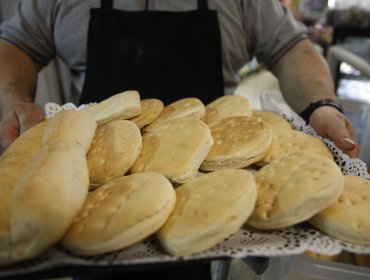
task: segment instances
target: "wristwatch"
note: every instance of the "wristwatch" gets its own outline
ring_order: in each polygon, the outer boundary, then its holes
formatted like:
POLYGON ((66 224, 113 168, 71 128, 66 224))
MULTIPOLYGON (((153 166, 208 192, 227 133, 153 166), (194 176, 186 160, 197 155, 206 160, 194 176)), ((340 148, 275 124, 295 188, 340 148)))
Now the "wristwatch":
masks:
POLYGON ((309 123, 309 119, 314 110, 320 107, 325 106, 331 106, 337 109, 342 113, 343 113, 343 108, 341 104, 337 101, 333 99, 323 99, 313 102, 311 102, 310 105, 299 114, 306 122, 307 123, 309 123))

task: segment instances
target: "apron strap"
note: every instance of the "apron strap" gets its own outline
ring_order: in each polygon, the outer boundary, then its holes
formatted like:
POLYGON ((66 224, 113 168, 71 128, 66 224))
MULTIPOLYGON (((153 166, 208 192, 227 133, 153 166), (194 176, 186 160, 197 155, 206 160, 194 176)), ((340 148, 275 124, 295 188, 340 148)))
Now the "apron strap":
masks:
MULTIPOLYGON (((107 10, 112 9, 113 7, 113 0, 101 0, 101 8, 107 10)), ((208 0, 197 0, 198 11, 199 10, 208 10, 208 0)), ((147 11, 149 7, 149 0, 145 0, 145 11, 147 11)))

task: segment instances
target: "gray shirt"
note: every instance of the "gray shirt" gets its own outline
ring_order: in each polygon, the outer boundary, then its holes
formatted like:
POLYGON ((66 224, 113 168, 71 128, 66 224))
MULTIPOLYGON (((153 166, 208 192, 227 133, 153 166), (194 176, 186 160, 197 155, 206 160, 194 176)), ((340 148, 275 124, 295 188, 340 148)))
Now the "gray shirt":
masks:
MULTIPOLYGON (((291 13, 276 0, 208 0, 209 8, 218 11, 222 42, 223 74, 226 94, 230 94, 240 81, 238 72, 242 66, 255 57, 262 64, 268 68, 274 65, 284 53, 297 42, 306 36, 306 28, 292 17, 291 13)), ((17 8, 16 15, 0 26, 0 37, 13 43, 23 50, 42 65, 46 65, 57 56, 65 62, 71 70, 76 89, 80 92, 82 87, 86 61, 87 33, 89 18, 90 8, 100 6, 100 0, 22 0, 17 8)), ((149 10, 184 11, 196 9, 198 0, 155 0, 149 2, 149 10)), ((114 8, 131 11, 145 10, 145 0, 115 0, 114 8)))

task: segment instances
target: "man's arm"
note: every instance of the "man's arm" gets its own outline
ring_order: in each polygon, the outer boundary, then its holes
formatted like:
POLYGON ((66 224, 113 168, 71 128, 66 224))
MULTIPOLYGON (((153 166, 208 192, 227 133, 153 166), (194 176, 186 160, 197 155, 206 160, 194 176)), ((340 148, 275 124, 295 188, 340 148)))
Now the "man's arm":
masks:
MULTIPOLYGON (((309 106, 311 102, 329 98, 334 100, 338 100, 335 94, 334 84, 327 64, 323 56, 320 55, 309 40, 306 39, 301 41, 286 53, 271 69, 274 75, 278 78, 281 89, 285 99, 292 109, 299 113, 309 106)), ((352 125, 346 116, 334 107, 328 106, 324 106, 315 109, 309 119, 309 123, 319 135, 331 139, 336 145, 339 148, 352 157, 358 156, 358 147, 355 134, 352 125)))
POLYGON ((0 127, 0 154, 4 150, 22 133, 31 127, 44 119, 44 113, 42 108, 34 103, 33 104, 37 85, 37 75, 38 71, 41 67, 35 62, 24 52, 12 44, 4 40, 0 40, 0 110, 1 114, 0 127))

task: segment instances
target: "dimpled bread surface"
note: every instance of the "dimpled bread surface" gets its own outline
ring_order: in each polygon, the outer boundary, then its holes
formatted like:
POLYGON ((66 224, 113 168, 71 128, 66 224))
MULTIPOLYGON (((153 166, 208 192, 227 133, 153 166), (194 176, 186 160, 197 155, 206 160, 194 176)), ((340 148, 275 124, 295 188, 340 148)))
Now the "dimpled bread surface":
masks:
POLYGON ((310 219, 309 223, 323 232, 329 235, 348 242, 356 244, 370 246, 370 221, 369 217, 370 209, 370 181, 361 177, 346 175, 344 177, 344 190, 336 201, 331 205, 310 219))
POLYGON ((162 101, 161 100, 152 98, 153 99, 145 99, 141 100, 141 111, 140 115, 130 119, 130 121, 134 122, 140 129, 150 124, 156 119, 157 119, 164 109, 164 105, 162 101))
POLYGON ((209 124, 213 122, 226 117, 239 116, 252 116, 252 110, 247 99, 243 96, 239 95, 226 95, 216 99, 212 102, 206 105, 205 110, 205 114, 203 119, 205 123, 209 124))
POLYGON ((333 155, 331 151, 322 139, 306 134, 303 132, 295 130, 288 130, 273 130, 273 137, 271 147, 267 154, 259 161, 255 163, 258 166, 263 166, 281 158, 290 154, 297 151, 304 151, 319 155, 326 157, 331 160, 333 160, 333 155))
POLYGON ((166 121, 184 117, 194 117, 200 119, 204 116, 205 112, 205 107, 201 100, 193 97, 185 98, 176 101, 164 107, 162 113, 149 125, 144 127, 143 130, 145 133, 154 129, 161 123, 166 121))
POLYGON ((213 172, 197 177, 191 181, 176 188, 177 201, 173 212, 162 228, 156 233, 164 249, 171 254, 177 256, 184 256, 194 254, 209 249, 240 229, 254 209, 256 198, 256 187, 253 175, 250 171, 241 169, 226 169, 213 172))
POLYGON ((214 141, 211 151, 207 155, 200 167, 201 170, 206 171, 213 171, 225 168, 244 168, 263 158, 268 151, 269 151, 272 140, 272 130, 267 123, 257 118, 245 116, 235 116, 218 120, 209 125, 214 141))
POLYGON ((257 198, 256 207, 248 221, 250 226, 260 229, 277 229, 287 227, 307 220, 327 207, 336 201, 343 189, 344 180, 340 169, 335 162, 325 157, 305 152, 295 152, 271 163, 258 170, 255 174, 255 178, 257 186, 257 198))
POLYGON ((176 200, 176 196, 175 191, 172 185, 163 175, 153 172, 144 172, 117 178, 105 184, 99 188, 89 193, 83 208, 78 216, 61 242, 66 248, 75 253, 85 255, 96 255, 124 248, 140 241, 157 231, 166 221, 173 210, 176 200))
POLYGON ((202 121, 194 117, 185 117, 164 122, 151 132, 148 132, 143 135, 142 149, 138 158, 130 170, 133 173, 148 171, 153 171, 161 173, 174 183, 184 183, 190 180, 196 176, 200 165, 211 148, 213 143, 213 139, 208 126, 202 121))
POLYGON ((260 118, 270 125, 270 126, 273 130, 278 129, 278 130, 283 129, 293 129, 292 124, 284 118, 276 113, 268 111, 264 111, 254 110, 253 109, 252 116, 259 118, 260 118))
POLYGON ((123 176, 131 167, 136 160, 141 150, 142 144, 142 137, 139 129, 133 122, 126 120, 114 120, 106 124, 99 126, 96 131, 91 147, 87 155, 87 159, 90 177, 90 190, 110 180, 119 176, 123 176))

